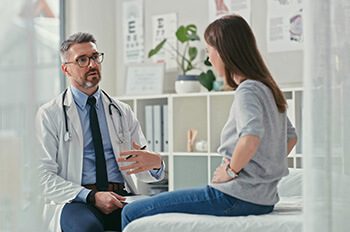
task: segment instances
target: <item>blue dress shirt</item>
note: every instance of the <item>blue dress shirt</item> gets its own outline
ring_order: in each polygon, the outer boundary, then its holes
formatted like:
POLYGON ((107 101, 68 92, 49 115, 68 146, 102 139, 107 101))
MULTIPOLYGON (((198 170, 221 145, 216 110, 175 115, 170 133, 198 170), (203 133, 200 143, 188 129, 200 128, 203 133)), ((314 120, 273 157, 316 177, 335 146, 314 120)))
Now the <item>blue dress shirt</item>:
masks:
MULTIPOLYGON (((89 184, 96 184, 96 177, 95 154, 90 126, 90 121, 89 117, 90 105, 87 104, 87 100, 89 96, 72 86, 70 87, 73 95, 74 100, 77 106, 78 113, 80 118, 84 144, 83 155, 82 185, 89 184)), ((120 183, 124 183, 124 179, 115 158, 107 125, 106 117, 103 105, 101 94, 102 94, 99 88, 93 95, 96 99, 96 109, 100 127, 106 163, 107 173, 109 182, 120 183)), ((74 200, 79 201, 86 202, 86 198, 88 194, 91 190, 87 189, 82 189, 74 200)), ((155 178, 159 178, 159 174, 160 174, 163 168, 163 166, 161 170, 150 171, 155 178)))

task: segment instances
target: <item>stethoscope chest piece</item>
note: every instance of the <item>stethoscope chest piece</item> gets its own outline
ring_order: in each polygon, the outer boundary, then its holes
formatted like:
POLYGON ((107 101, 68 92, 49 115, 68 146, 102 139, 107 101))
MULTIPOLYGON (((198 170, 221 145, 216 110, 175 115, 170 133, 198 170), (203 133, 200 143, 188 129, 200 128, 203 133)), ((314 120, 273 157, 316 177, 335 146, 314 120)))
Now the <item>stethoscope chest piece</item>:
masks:
POLYGON ((71 134, 68 132, 67 131, 64 135, 64 141, 67 142, 71 140, 71 134))

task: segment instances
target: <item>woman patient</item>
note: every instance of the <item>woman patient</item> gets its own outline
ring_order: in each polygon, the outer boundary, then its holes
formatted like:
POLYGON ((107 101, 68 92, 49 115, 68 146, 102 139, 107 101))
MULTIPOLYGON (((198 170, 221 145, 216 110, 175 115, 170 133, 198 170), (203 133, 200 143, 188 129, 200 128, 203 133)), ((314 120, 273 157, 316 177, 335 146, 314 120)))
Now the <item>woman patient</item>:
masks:
POLYGON ((290 122, 286 113, 287 104, 283 94, 272 77, 257 47, 256 41, 252 31, 246 21, 238 15, 229 15, 216 20, 207 27, 204 35, 209 58, 214 68, 220 76, 224 77, 226 84, 235 89, 235 95, 228 119, 222 131, 221 138, 221 144, 217 151, 224 156, 223 163, 216 169, 211 185, 199 188, 194 188, 163 193, 153 197, 142 200, 126 205, 122 212, 122 223, 123 229, 132 221, 142 217, 163 213, 175 212, 179 213, 200 214, 223 216, 237 216, 269 214, 279 200, 277 189, 277 184, 282 177, 288 174, 287 161, 286 157, 295 145, 297 140, 295 129, 290 122))

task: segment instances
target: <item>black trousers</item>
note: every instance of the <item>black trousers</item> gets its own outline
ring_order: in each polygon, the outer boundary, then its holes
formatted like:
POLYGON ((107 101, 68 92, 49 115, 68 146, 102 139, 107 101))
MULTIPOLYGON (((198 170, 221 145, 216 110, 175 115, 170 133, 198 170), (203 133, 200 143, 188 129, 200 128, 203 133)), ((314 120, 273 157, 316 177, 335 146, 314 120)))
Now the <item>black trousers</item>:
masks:
MULTIPOLYGON (((106 230, 121 231, 121 213, 122 209, 118 209, 107 215, 103 213, 95 207, 86 203, 74 201, 65 205, 62 211, 60 223, 62 231, 67 232, 102 232, 106 230)), ((129 194, 125 191, 118 191, 117 194, 125 196, 129 194)))
POLYGON ((121 231, 121 209, 118 209, 108 215, 104 214, 95 207, 85 203, 77 202, 73 202, 65 205, 62 212, 60 222, 62 231, 67 232, 102 232, 106 230, 121 231))

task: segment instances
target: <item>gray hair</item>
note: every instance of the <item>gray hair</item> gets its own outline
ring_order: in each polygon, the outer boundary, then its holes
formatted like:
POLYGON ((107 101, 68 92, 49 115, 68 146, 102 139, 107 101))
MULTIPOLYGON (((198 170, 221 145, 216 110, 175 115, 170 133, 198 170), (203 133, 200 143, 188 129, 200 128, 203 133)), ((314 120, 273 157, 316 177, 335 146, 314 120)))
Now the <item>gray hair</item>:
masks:
POLYGON ((60 53, 62 62, 64 62, 66 57, 65 58, 66 53, 71 46, 75 44, 86 43, 91 42, 95 44, 96 44, 96 40, 93 35, 89 33, 79 32, 74 34, 73 34, 61 43, 60 49, 60 53))

